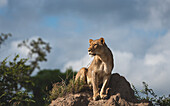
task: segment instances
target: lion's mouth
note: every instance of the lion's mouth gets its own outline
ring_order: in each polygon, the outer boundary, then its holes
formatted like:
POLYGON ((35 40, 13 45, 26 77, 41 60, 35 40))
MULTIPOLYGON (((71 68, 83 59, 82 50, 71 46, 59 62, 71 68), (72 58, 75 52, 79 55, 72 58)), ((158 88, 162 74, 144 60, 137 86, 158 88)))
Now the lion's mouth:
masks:
POLYGON ((95 56, 97 54, 93 53, 89 53, 89 55, 95 56))

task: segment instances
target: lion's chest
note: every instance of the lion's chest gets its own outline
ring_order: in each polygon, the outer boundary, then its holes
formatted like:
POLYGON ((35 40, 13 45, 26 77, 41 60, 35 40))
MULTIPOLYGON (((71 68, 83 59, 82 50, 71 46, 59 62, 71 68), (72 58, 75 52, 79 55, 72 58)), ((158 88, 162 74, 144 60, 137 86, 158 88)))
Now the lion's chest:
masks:
POLYGON ((103 82, 103 77, 110 72, 109 69, 109 68, 106 63, 102 62, 104 61, 96 60, 98 61, 93 61, 89 68, 87 69, 89 70, 87 78, 87 82, 89 85, 92 81, 93 74, 96 73, 98 77, 98 81, 101 82, 103 82))
POLYGON ((97 61, 95 65, 94 64, 94 68, 93 71, 98 73, 101 74, 102 73, 103 74, 107 73, 108 69, 106 64, 105 63, 101 61, 97 61))

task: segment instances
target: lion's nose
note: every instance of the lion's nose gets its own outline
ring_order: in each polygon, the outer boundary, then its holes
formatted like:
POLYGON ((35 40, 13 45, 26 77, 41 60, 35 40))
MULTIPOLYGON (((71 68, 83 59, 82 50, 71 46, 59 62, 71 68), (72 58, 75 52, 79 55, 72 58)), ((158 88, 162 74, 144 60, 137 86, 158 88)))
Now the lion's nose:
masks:
POLYGON ((88 49, 88 52, 92 51, 90 50, 92 49, 88 49))

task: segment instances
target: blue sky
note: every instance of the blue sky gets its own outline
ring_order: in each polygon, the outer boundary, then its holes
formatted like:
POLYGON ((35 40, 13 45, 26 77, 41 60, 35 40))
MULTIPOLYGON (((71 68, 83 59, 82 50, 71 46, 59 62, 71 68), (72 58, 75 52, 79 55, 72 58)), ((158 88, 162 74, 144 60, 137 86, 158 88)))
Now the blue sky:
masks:
POLYGON ((115 67, 112 73, 119 73, 127 78, 128 81, 140 88, 142 84, 142 81, 146 81, 158 94, 169 94, 170 88, 169 82, 170 68, 170 42, 169 44, 170 36, 169 28, 170 30, 170 2, 167 0, 85 0, 83 1, 77 0, 5 0, 0 0, 0 33, 12 33, 12 38, 8 39, 5 44, 2 45, 0 49, 0 60, 1 60, 10 55, 19 54, 24 57, 26 57, 28 51, 24 48, 18 49, 17 44, 23 40, 28 39, 35 39, 39 36, 52 45, 52 51, 48 56, 48 61, 41 64, 41 68, 52 69, 60 68, 63 71, 70 66, 77 71, 83 66, 87 66, 91 59, 88 55, 87 51, 89 39, 97 39, 101 37, 104 37, 107 44, 113 52, 115 60, 115 67))

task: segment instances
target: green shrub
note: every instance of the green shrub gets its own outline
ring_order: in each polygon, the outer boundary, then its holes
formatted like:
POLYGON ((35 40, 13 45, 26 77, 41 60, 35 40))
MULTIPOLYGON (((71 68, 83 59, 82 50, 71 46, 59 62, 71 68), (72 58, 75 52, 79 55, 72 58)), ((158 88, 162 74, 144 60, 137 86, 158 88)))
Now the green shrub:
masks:
POLYGON ((68 68, 64 73, 62 72, 58 69, 53 69, 55 70, 50 69, 46 69, 42 70, 39 71, 36 76, 32 76, 31 78, 35 85, 36 86, 28 86, 31 88, 26 88, 30 91, 32 91, 33 95, 34 95, 33 100, 37 101, 36 102, 30 105, 33 106, 44 106, 42 105, 46 104, 48 105, 51 101, 49 99, 49 91, 51 91, 53 87, 53 84, 57 82, 62 82, 63 79, 65 79, 64 81, 66 85, 70 82, 68 81, 73 78, 76 74, 76 72, 73 72, 72 68, 68 68))
POLYGON ((170 95, 168 96, 164 96, 166 95, 160 96, 158 97, 153 90, 154 89, 150 89, 147 83, 143 82, 143 84, 144 88, 142 90, 138 91, 133 84, 132 87, 138 100, 144 100, 151 101, 154 105, 165 106, 170 106, 170 95))
POLYGON ((11 61, 7 62, 7 58, 2 61, 0 65, 0 106, 17 105, 29 105, 30 102, 34 102, 31 98, 32 95, 29 95, 25 88, 26 87, 33 84, 30 79, 30 76, 28 75, 30 68, 30 67, 26 65, 27 59, 20 59, 18 62, 19 55, 16 55, 12 62, 11 61))

